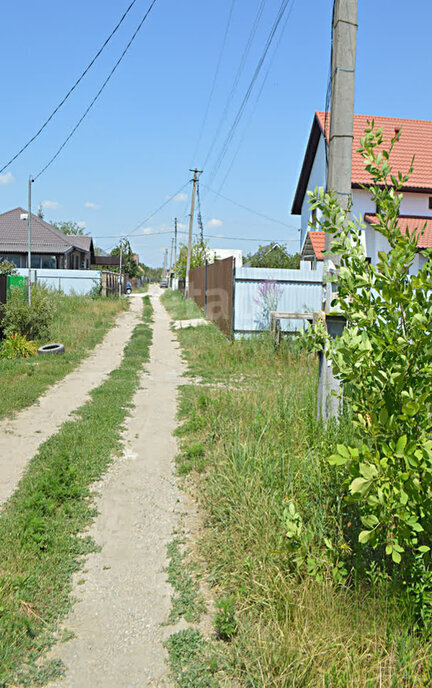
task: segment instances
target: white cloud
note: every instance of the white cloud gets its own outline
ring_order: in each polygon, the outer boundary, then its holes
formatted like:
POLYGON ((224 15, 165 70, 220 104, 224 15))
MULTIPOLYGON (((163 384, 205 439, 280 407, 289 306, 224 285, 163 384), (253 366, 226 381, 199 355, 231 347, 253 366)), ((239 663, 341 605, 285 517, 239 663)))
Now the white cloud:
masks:
POLYGON ((60 203, 56 201, 47 200, 43 200, 45 201, 42 201, 41 206, 44 208, 52 209, 57 209, 61 207, 60 203))
POLYGON ((83 205, 87 208, 88 208, 92 209, 97 210, 101 208, 101 206, 95 203, 91 202, 87 202, 83 205))
POLYGON ((78 227, 83 228, 83 229, 86 228, 86 222, 84 221, 81 221, 77 222, 78 227))
POLYGON ((174 196, 167 195, 165 196, 166 200, 172 200, 175 202, 180 202, 185 201, 188 199, 188 195, 185 193, 180 193, 174 196))
POLYGON ((0 174, 0 185, 5 186, 15 181, 15 179, 10 171, 5 174, 0 174))
POLYGON ((183 223, 178 223, 178 225, 177 225, 179 230, 183 230, 187 229, 187 225, 183 223))
POLYGON ((146 227, 142 229, 142 233, 146 235, 151 234, 153 229, 152 227, 146 227))
POLYGON ((207 223, 207 227, 210 228, 215 228, 219 227, 223 224, 221 219, 213 218, 207 223))
POLYGON ((224 238, 224 235, 222 234, 221 234, 214 235, 217 237, 215 238, 222 239, 224 238))

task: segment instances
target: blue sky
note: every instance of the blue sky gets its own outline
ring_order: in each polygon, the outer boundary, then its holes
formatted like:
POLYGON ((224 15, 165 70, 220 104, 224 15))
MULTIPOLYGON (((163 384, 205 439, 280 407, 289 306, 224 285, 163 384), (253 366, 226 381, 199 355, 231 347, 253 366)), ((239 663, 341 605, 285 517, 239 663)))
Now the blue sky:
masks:
MULTIPOLYGON (((109 251, 117 242, 117 236, 130 233, 172 195, 174 199, 130 236, 132 246, 145 264, 162 265, 164 247, 170 247, 174 216, 179 218, 180 229, 185 230, 189 212, 191 167, 205 168, 201 181, 202 214, 211 247, 241 248, 245 253, 270 240, 285 241, 292 252, 298 250, 299 218, 289 215, 314 111, 324 109, 330 58, 331 0, 291 0, 284 32, 276 36, 234 138, 221 165, 215 169, 218 156, 264 48, 265 42, 281 0, 192 0, 159 0, 105 91, 55 163, 33 185, 33 209, 43 202, 47 221, 68 220, 84 223, 96 244, 109 251), (263 12, 240 79, 222 120, 222 115, 256 15, 263 1, 263 12), (284 222, 279 224, 253 214, 210 192, 206 185, 239 203, 284 222), (232 15, 212 98, 209 98, 231 7, 232 15), (210 147, 219 126, 221 133, 212 150, 210 147), (200 138, 208 103, 208 115, 200 138)), ((3 7, 1 28, 3 97, 0 112, 0 168, 33 135, 97 51, 131 0, 77 0, 73 3, 18 0, 3 7)), ((417 0, 412 6, 401 0, 359 0, 355 112, 432 120, 432 97, 429 89, 431 0, 417 0)), ((27 202, 28 174, 36 175, 57 149, 82 114, 115 63, 151 1, 139 0, 90 72, 42 135, 0 178, 0 213, 27 202)))

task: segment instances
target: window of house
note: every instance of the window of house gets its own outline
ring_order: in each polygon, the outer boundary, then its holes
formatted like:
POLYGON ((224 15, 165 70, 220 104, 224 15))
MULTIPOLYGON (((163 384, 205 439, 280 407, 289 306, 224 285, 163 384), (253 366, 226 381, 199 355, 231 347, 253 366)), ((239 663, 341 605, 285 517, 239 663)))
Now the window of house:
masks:
POLYGON ((6 260, 14 264, 18 268, 22 267, 22 256, 21 256, 17 254, 0 254, 0 263, 6 260))
POLYGON ((317 210, 315 207, 311 212, 311 217, 310 222, 312 225, 316 225, 317 217, 317 210))
POLYGON ((43 255, 42 258, 42 268, 51 269, 55 269, 57 266, 56 256, 48 255, 43 255))
POLYGON ((432 209, 432 197, 429 197, 428 201, 428 205, 429 209, 432 209))

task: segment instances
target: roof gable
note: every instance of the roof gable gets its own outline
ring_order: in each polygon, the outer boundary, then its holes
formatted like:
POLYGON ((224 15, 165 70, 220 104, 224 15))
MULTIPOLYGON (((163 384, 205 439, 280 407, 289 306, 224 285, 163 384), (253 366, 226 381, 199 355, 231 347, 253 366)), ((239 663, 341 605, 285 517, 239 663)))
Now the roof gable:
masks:
MULTIPOLYGON (((67 235, 32 212, 31 216, 32 242, 32 250, 42 252, 65 253, 76 248, 86 251, 91 251, 92 237, 78 237, 67 235)), ((17 251, 27 250, 28 238, 28 222, 21 219, 22 214, 28 214, 21 206, 0 215, 0 250, 17 251)))
MULTIPOLYGON (((415 156, 414 165, 414 170, 404 191, 432 193, 432 121, 367 115, 354 115, 353 132, 352 177, 352 186, 355 188, 371 182, 371 176, 365 169, 363 157, 357 152, 360 142, 369 123, 374 120, 376 128, 382 128, 386 146, 395 135, 397 131, 401 130, 401 137, 396 143, 390 157, 390 163, 395 171, 408 172, 413 156, 415 156)), ((328 113, 317 111, 314 117, 301 172, 291 211, 294 214, 301 214, 301 208, 307 187, 320 136, 324 136, 328 145, 330 121, 328 113)))
MULTIPOLYGON (((432 217, 414 216, 400 215, 398 221, 398 226, 403 233, 407 231, 410 235, 414 233, 417 235, 417 245, 419 250, 428 248, 432 248, 432 217)), ((364 218, 366 222, 373 226, 378 223, 378 218, 376 214, 365 213, 364 218)))

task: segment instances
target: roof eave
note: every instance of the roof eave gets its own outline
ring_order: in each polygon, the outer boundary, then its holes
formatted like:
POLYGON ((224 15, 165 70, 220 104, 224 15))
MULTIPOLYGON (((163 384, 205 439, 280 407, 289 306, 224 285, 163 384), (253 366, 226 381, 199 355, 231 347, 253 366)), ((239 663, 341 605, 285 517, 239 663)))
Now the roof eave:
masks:
POLYGON ((315 113, 310 133, 305 155, 300 175, 291 210, 291 214, 296 215, 301 215, 301 211, 304 197, 306 192, 308 183, 320 137, 323 133, 316 113, 315 113))

